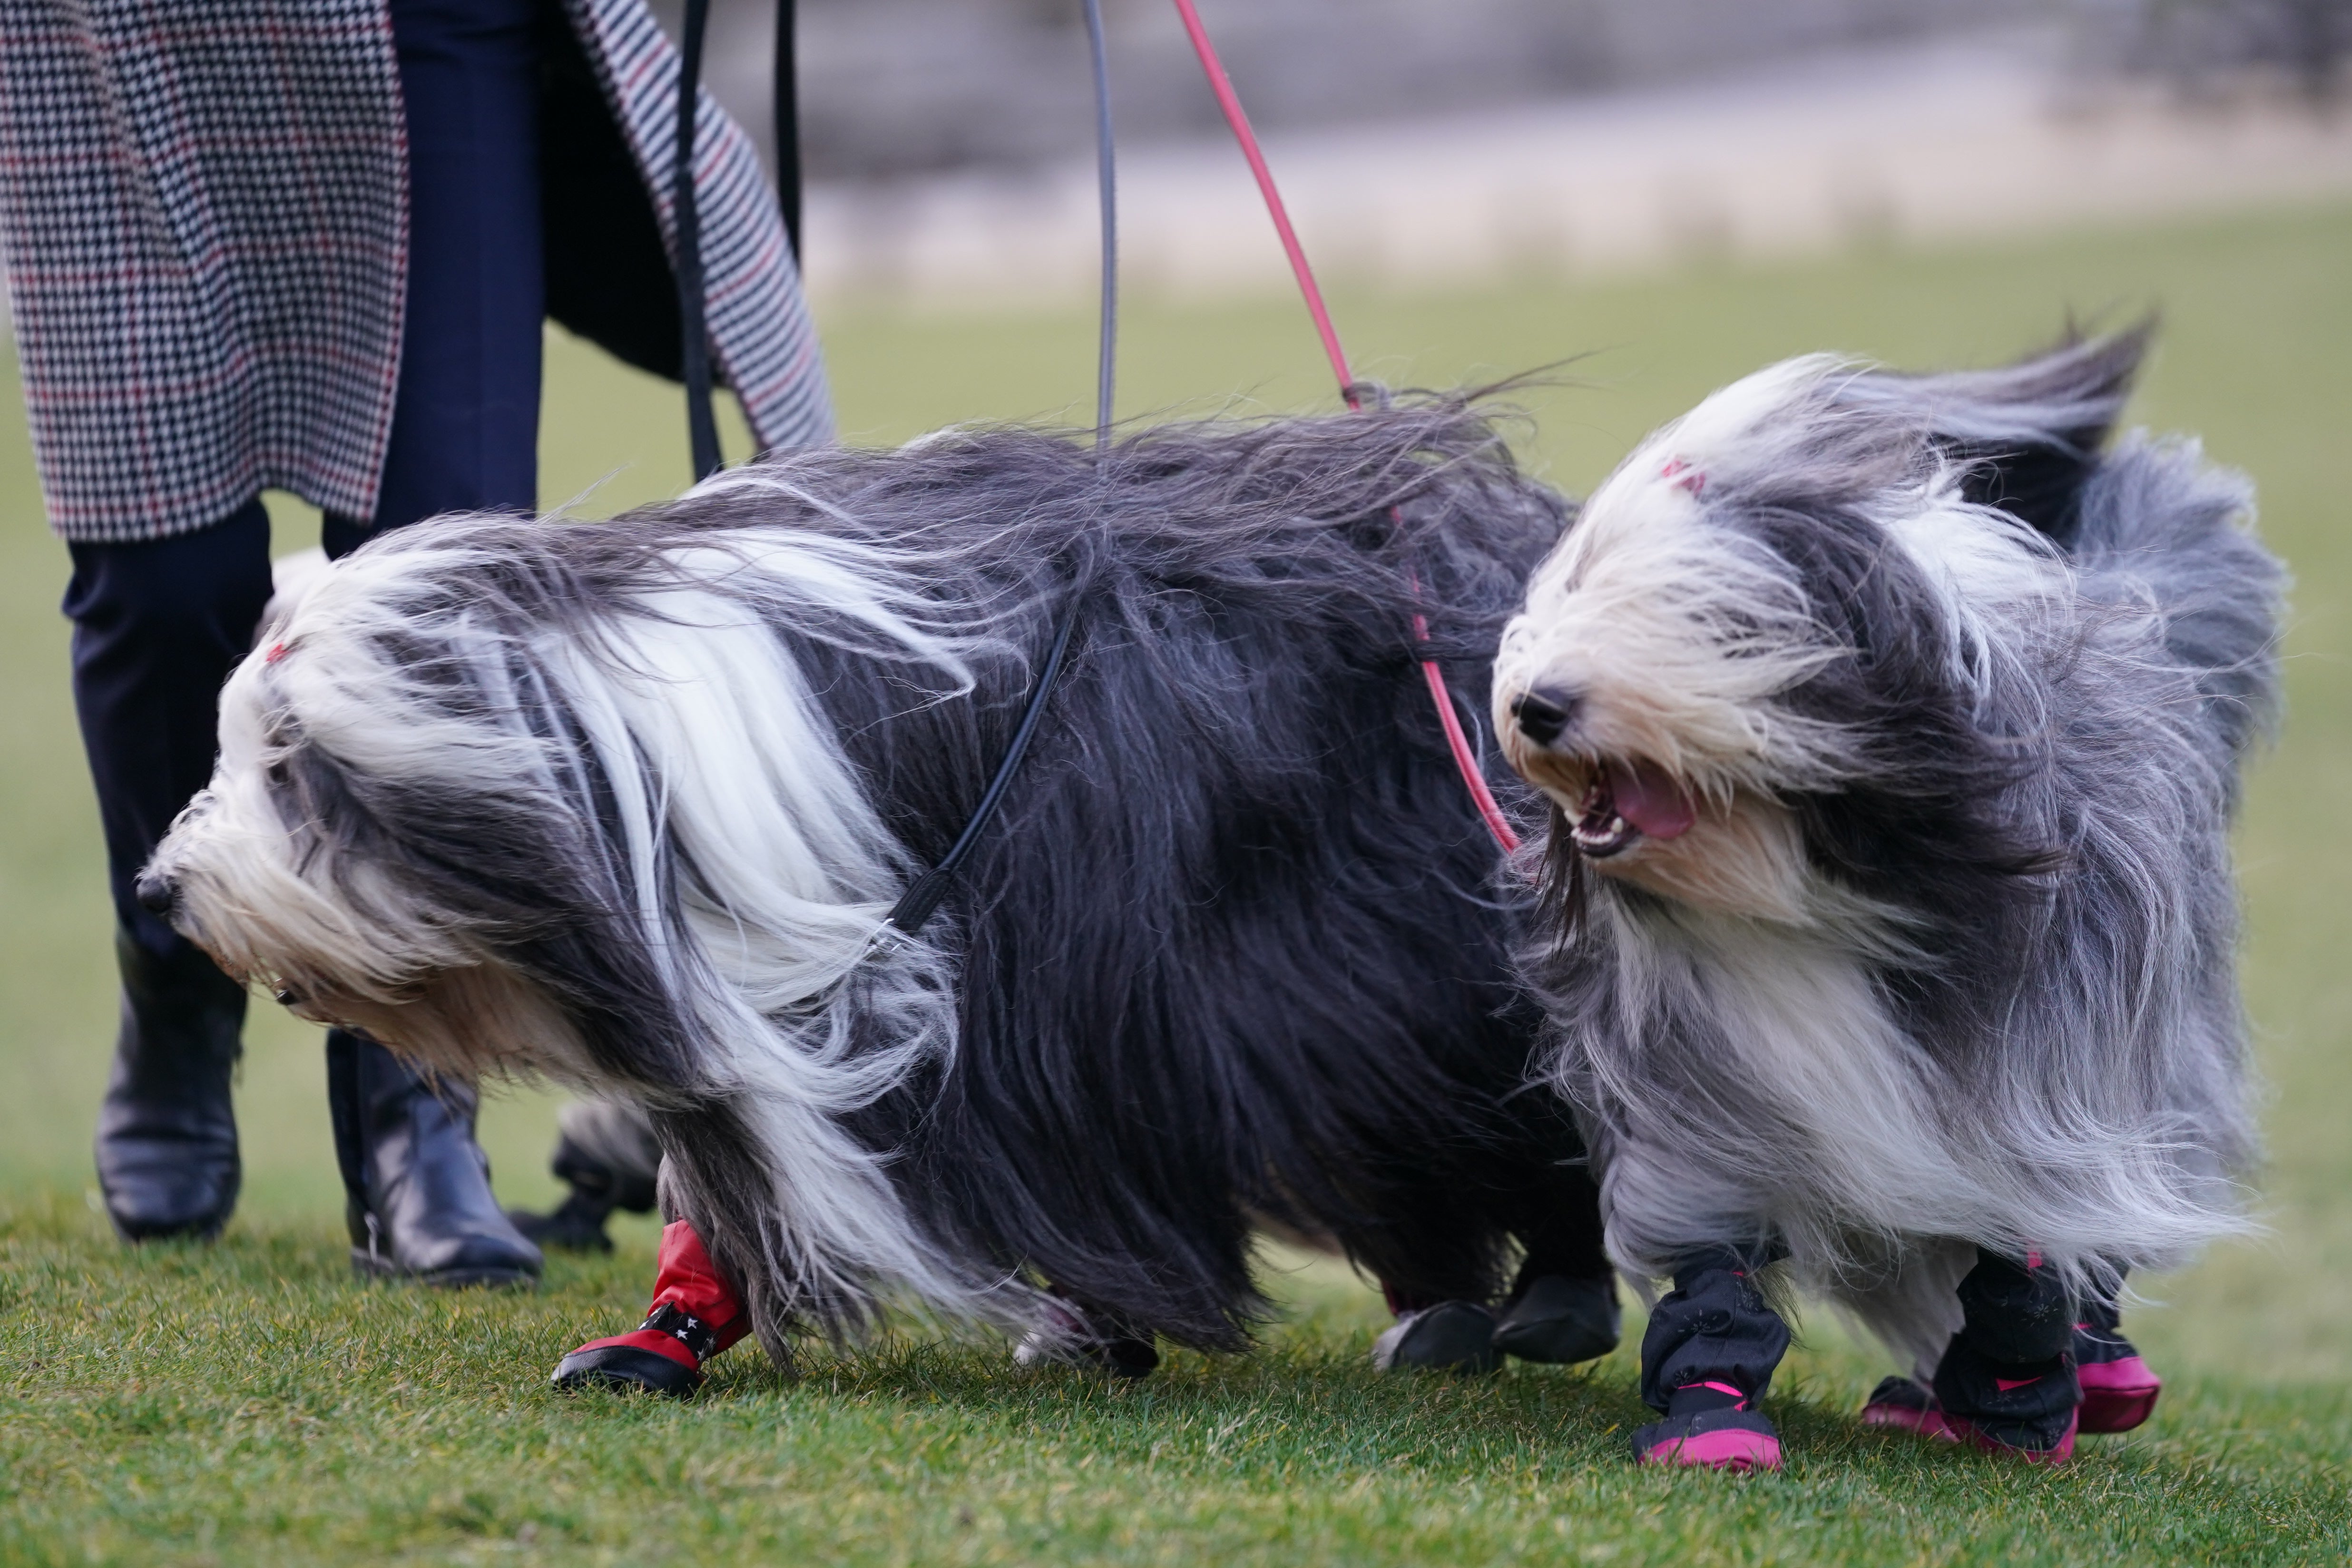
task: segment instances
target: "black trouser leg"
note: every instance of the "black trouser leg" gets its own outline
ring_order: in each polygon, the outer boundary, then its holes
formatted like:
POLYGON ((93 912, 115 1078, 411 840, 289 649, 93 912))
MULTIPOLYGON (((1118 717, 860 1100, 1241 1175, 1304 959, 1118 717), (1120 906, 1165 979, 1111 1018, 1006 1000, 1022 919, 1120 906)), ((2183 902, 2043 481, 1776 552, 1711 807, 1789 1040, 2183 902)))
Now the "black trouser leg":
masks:
MULTIPOLYGON (((392 0, 390 10, 406 128, 411 215, 402 365, 377 509, 372 519, 326 518, 321 542, 331 558, 349 553, 373 534, 446 510, 534 508, 543 305, 537 143, 537 0, 392 0)), ((350 1202, 356 1267, 452 1284, 519 1280, 537 1275, 541 1259, 494 1201, 485 1159, 473 1140, 474 1092, 469 1085, 425 1082, 377 1045, 337 1029, 327 1040, 330 1092, 350 1202)))
POLYGON ((62 606, 72 624, 74 698, 105 835, 123 999, 114 1062, 99 1119, 94 1158, 110 1217, 127 1240, 216 1234, 234 1208, 241 1178, 230 1088, 246 1004, 245 992, 135 898, 134 880, 173 819, 209 778, 215 758, 218 689, 248 647, 270 589, 268 517, 257 500, 215 525, 166 539, 112 544, 72 543, 73 575, 62 606))

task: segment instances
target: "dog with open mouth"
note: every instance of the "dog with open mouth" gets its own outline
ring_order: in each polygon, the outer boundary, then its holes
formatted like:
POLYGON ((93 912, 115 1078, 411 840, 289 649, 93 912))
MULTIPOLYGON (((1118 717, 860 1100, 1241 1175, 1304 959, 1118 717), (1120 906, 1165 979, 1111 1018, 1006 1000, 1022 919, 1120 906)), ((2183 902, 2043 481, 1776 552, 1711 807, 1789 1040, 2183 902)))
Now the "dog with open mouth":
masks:
POLYGON ((2109 437, 2148 342, 2146 330, 2073 344, 2001 370, 1909 377, 1817 356, 1783 363, 1719 392, 1643 443, 1598 491, 1532 581, 1496 660, 1496 719, 1514 766, 1551 799, 1552 943, 1532 963, 1556 1025, 1554 1079, 1574 1104, 1601 1173, 1611 1253, 1632 1277, 1671 1281, 1643 1339, 1643 1395, 1661 1417, 1633 1438, 1643 1461, 1772 1468, 1779 1441, 1757 1405, 1788 1342, 1776 1280, 1845 1308, 1908 1363, 1870 1399, 1867 1422, 2057 1463, 2081 1431, 2120 1430, 2147 1417, 2159 1384, 2119 1333, 2115 1303, 2127 1269, 2168 1267, 2242 1223, 2237 1180, 2252 1150, 2227 836, 2242 759, 2273 714, 2284 572, 2251 532, 2252 492, 2184 441, 2109 437))

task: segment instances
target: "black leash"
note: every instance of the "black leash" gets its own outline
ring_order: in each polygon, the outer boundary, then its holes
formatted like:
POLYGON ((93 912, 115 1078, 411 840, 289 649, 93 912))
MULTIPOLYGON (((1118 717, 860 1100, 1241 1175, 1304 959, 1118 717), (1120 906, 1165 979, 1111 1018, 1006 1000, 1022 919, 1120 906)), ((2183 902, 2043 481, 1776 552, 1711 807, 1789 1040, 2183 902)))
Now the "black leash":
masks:
MULTIPOLYGON (((1007 751, 961 834, 935 867, 914 882, 892 908, 867 949, 916 935, 947 897, 961 868, 997 810, 1033 740, 1055 689, 1079 619, 1080 587, 1074 594, 1007 751)), ((1108 449, 1115 389, 1117 305, 1116 166, 1106 42, 1099 0, 1084 0, 1095 88, 1101 236, 1101 259, 1096 443, 1098 463, 1108 449)))
POLYGON ((718 472, 722 461, 714 412, 694 159, 701 61, 710 0, 688 0, 680 51, 672 193, 676 233, 682 378, 685 384, 692 469, 697 483, 718 472))
MULTIPOLYGON (((694 472, 698 482, 718 471, 721 461, 712 405, 712 378, 704 299, 699 226, 693 176, 698 90, 710 0, 687 0, 677 97, 677 153, 672 183, 677 230, 682 359, 694 472)), ((945 856, 905 891, 877 931, 868 949, 914 936, 936 911, 1000 805, 1039 727, 1077 627, 1079 594, 1076 590, 1006 752, 967 824, 945 856)), ((1117 304, 1116 163, 1106 38, 1099 0, 1083 0, 1095 88, 1101 252, 1096 447, 1098 457, 1108 451, 1115 391, 1117 304)), ((778 198, 796 262, 804 258, 801 237, 801 194, 793 0, 779 0, 773 70, 778 198)))
POLYGON ((772 112, 777 190, 779 204, 795 266, 803 266, 805 256, 802 247, 803 174, 799 133, 794 0, 778 0, 773 55, 773 91, 772 112))
POLYGON ((1075 608, 1064 617, 1047 658, 1004 756, 976 808, 954 844, 931 870, 916 880, 895 904, 876 934, 876 943, 916 935, 947 896, 957 875, 997 809, 1040 723, 1076 626, 1075 608))

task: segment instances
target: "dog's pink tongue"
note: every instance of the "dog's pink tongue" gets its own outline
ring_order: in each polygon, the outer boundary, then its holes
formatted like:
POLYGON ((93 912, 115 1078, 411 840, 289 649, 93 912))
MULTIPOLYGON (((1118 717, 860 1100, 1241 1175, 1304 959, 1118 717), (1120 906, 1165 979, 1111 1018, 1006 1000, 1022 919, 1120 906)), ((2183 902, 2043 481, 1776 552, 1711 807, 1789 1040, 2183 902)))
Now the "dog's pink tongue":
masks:
POLYGON ((1689 795, 1661 768, 1646 760, 1630 764, 1612 761, 1607 767, 1615 812, 1647 837, 1659 840, 1671 840, 1692 827, 1696 811, 1689 795))

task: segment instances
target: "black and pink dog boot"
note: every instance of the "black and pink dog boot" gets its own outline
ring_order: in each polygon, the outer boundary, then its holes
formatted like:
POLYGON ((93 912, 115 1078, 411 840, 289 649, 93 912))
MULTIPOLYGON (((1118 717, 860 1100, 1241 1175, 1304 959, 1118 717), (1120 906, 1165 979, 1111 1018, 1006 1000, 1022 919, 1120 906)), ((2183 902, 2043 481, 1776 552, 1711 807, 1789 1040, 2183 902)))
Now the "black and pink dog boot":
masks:
POLYGON ((2113 1303, 2096 1300, 2085 1302, 2073 1328, 2072 1346, 2082 1398, 2079 1413, 2079 1430, 2085 1434, 2115 1434, 2133 1430, 2146 1422, 2153 1412, 2163 1386, 2160 1379, 2119 1330, 2119 1311, 2113 1303))
POLYGON ((2032 1253, 2021 1262, 1980 1250, 1979 1263, 1958 1288, 1964 1321, 1937 1366, 1931 1389, 1906 1378, 1887 1378, 1876 1387, 1860 1416, 1864 1426, 1958 1444, 2025 1463, 2054 1467, 2067 1463, 2074 1450, 2082 1395, 2071 1351, 2075 1330, 2063 1289, 2054 1275, 2032 1253))
POLYGON ((1755 1287, 1751 1262, 1734 1254, 1717 1254, 1696 1260, 1675 1273, 1675 1289, 1656 1303, 1643 1342, 1642 1397, 1663 1418, 1636 1429, 1632 1437, 1633 1456, 1639 1464, 1706 1468, 1733 1473, 1779 1470, 1783 1461, 1776 1430, 1758 1407, 1790 1342, 1790 1330, 1755 1287))
POLYGON ((646 1321, 631 1332, 584 1343, 562 1358, 551 1379, 561 1389, 602 1387, 686 1398, 704 1382, 704 1363, 746 1336, 749 1320, 737 1298, 720 1277, 691 1225, 680 1219, 667 1226, 662 1235, 653 1302, 646 1321))
POLYGON ((1753 1398, 1735 1384, 1708 1381, 1675 1389, 1664 1419, 1637 1428, 1631 1442, 1638 1463, 1709 1468, 1733 1473, 1780 1470, 1782 1458, 1772 1423, 1755 1411, 1753 1398))

